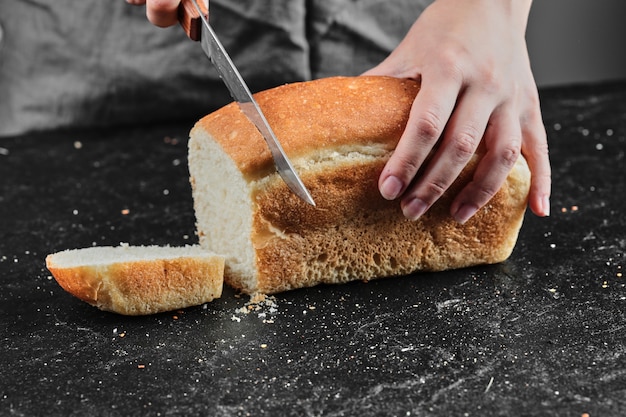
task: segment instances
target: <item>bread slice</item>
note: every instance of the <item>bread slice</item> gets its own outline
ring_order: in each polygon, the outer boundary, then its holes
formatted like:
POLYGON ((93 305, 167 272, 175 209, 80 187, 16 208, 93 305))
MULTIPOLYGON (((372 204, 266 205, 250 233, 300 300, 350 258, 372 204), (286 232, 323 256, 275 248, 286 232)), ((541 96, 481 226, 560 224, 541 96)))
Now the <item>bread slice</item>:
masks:
POLYGON ((189 166, 199 239, 203 248, 226 256, 225 282, 247 293, 272 293, 324 283, 335 283, 409 274, 419 271, 436 271, 504 261, 513 250, 525 212, 530 181, 529 168, 521 156, 505 182, 493 199, 465 224, 457 224, 448 213, 452 197, 470 179, 481 156, 478 152, 446 194, 418 222, 404 219, 398 201, 388 202, 381 197, 377 187, 378 177, 403 132, 412 103, 420 86, 414 81, 383 77, 351 77, 339 77, 286 85, 256 94, 256 99, 318 206, 309 206, 291 193, 275 171, 269 150, 260 134, 233 103, 201 119, 190 132, 189 166))
POLYGON ((82 300, 101 309, 126 315, 144 315, 167 311, 203 304, 221 296, 223 284, 224 258, 210 253, 197 245, 180 247, 138 246, 122 245, 118 247, 95 247, 62 251, 46 257, 46 266, 63 289, 82 300))

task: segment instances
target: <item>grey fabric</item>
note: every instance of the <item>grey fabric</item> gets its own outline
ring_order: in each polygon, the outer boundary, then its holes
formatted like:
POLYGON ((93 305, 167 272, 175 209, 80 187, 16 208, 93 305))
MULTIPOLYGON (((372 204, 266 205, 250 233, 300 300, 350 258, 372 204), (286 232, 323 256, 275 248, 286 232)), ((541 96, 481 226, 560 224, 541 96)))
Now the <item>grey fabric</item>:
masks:
MULTIPOLYGON (((0 0, 0 137, 38 130, 71 127, 94 127, 174 121, 199 117, 229 102, 230 97, 197 43, 188 40, 179 26, 161 30, 147 23, 144 8, 128 5, 122 0, 0 0)), ((377 64, 394 48, 429 1, 425 0, 210 0, 211 23, 254 92, 284 83, 336 75, 356 75, 377 64)))

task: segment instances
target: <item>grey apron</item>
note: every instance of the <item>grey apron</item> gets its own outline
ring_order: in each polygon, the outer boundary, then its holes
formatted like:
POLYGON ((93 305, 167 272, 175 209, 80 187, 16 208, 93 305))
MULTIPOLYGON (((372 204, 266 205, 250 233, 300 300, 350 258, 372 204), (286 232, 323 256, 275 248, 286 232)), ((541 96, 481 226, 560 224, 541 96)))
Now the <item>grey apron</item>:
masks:
MULTIPOLYGON (((232 100, 197 43, 188 40, 179 26, 164 29, 156 28, 145 19, 145 8, 126 4, 123 0, 1 0, 0 5, 0 136, 13 135, 32 131, 72 127, 89 128, 197 119, 232 100)), ((253 92, 285 83, 337 75, 357 75, 377 64, 387 56, 404 36, 411 25, 430 1, 423 0, 210 0, 211 22, 253 92)))

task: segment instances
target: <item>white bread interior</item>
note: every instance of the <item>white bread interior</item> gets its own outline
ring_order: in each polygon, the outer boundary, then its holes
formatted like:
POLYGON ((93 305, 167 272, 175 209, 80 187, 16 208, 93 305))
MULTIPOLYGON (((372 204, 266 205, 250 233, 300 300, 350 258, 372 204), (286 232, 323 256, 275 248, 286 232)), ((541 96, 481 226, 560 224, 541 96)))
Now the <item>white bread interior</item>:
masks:
POLYGON ((315 200, 317 207, 309 206, 291 193, 273 168, 271 156, 261 135, 233 103, 201 119, 190 132, 189 165, 200 246, 225 256, 225 282, 246 293, 272 293, 324 283, 337 283, 409 274, 420 271, 437 271, 500 262, 509 257, 515 245, 525 212, 531 175, 522 156, 494 198, 464 225, 456 223, 449 214, 450 198, 470 180, 480 156, 479 150, 447 193, 418 221, 408 221, 403 217, 398 201, 388 202, 381 197, 377 186, 378 176, 395 147, 404 128, 412 102, 419 89, 419 83, 387 77, 336 77, 282 86, 259 93, 255 97, 295 168, 315 200))
POLYGON ((62 251, 46 256, 46 266, 63 289, 82 300, 103 310, 126 315, 144 315, 168 311, 203 304, 221 296, 223 284, 224 258, 209 252, 197 245, 180 247, 158 246, 134 246, 123 245, 116 247, 95 247, 62 251))

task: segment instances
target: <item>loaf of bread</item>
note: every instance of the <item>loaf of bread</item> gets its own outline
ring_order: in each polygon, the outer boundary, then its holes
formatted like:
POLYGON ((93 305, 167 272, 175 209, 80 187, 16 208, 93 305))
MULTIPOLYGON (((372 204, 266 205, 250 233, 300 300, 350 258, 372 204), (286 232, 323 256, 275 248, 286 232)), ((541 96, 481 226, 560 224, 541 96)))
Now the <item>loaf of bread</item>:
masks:
POLYGON ((62 251, 46 256, 46 266, 63 289, 84 301, 101 309, 126 315, 144 315, 167 311, 203 304, 221 296, 223 284, 224 258, 210 253, 197 245, 180 247, 138 246, 121 245, 117 247, 95 247, 62 251))
POLYGON ((414 81, 383 77, 338 77, 286 85, 258 93, 255 97, 298 173, 314 198, 317 207, 308 205, 292 194, 275 171, 269 150, 261 135, 233 103, 201 119, 190 132, 189 165, 199 240, 201 247, 226 256, 225 282, 247 293, 272 293, 324 283, 336 283, 410 274, 420 271, 435 271, 501 262, 512 253, 525 212, 530 180, 529 168, 521 156, 505 182, 493 199, 465 224, 457 224, 449 214, 451 199, 471 178, 480 156, 476 155, 446 194, 418 221, 409 221, 403 216, 398 201, 385 201, 377 189, 378 177, 395 147, 406 124, 410 108, 420 86, 414 81))

